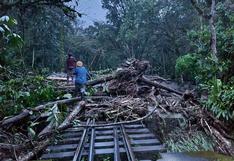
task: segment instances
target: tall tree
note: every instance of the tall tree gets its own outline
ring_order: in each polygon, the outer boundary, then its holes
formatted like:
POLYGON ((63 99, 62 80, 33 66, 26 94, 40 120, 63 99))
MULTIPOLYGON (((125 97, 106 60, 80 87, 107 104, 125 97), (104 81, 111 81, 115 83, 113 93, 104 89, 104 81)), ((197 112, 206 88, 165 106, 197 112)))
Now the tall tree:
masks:
POLYGON ((206 4, 210 6, 210 13, 207 14, 206 12, 199 7, 197 0, 191 0, 191 2, 195 9, 198 11, 199 15, 203 17, 204 19, 209 21, 209 23, 211 35, 210 45, 211 49, 211 55, 214 61, 215 59, 216 63, 218 61, 217 52, 217 39, 215 25, 215 21, 216 5, 216 1, 214 0, 206 0, 206 4))

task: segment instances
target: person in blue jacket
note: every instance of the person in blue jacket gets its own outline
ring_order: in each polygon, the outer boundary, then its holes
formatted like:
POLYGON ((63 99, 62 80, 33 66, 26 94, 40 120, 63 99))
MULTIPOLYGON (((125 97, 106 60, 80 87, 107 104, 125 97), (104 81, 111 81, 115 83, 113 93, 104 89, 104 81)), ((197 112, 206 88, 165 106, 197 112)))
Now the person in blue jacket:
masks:
POLYGON ((79 61, 76 64, 77 67, 76 67, 74 71, 75 79, 75 94, 78 95, 78 92, 80 94, 82 99, 84 99, 85 93, 85 87, 88 80, 89 78, 90 80, 90 77, 87 69, 83 66, 83 62, 79 61))

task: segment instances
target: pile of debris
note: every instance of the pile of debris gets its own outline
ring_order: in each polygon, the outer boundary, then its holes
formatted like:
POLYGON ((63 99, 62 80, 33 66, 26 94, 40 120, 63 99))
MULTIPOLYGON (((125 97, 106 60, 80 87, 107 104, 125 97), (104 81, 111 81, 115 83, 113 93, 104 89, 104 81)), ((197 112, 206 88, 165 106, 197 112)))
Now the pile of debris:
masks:
MULTIPOLYGON (((85 121, 89 118, 95 118, 95 120, 108 124, 113 123, 135 121, 143 120, 155 112, 158 113, 181 113, 189 122, 188 130, 195 126, 204 131, 210 136, 215 138, 220 151, 224 153, 234 155, 230 142, 226 136, 228 136, 224 124, 216 119, 208 112, 201 107, 194 97, 194 95, 189 91, 182 92, 161 84, 152 77, 148 77, 144 76, 145 71, 150 67, 150 63, 147 61, 140 61, 135 59, 131 59, 122 64, 117 70, 110 75, 94 80, 88 82, 87 86, 93 87, 99 85, 107 87, 107 96, 89 97, 88 96, 85 102, 82 101, 71 110, 60 123, 53 121, 48 122, 50 116, 48 113, 55 115, 60 112, 55 110, 60 105, 70 104, 81 100, 78 98, 74 98, 52 102, 37 107, 33 109, 26 109, 19 114, 5 119, 0 122, 2 134, 7 137, 15 135, 14 131, 10 129, 17 124, 21 129, 25 128, 25 122, 32 122, 37 131, 34 131, 34 136, 28 138, 24 145, 20 145, 20 149, 26 149, 35 148, 25 155, 25 151, 16 150, 14 147, 19 146, 14 142, 2 143, 0 150, 4 150, 9 152, 13 152, 13 159, 21 158, 21 160, 30 160, 41 150, 45 148, 56 133, 64 130, 72 126, 78 122, 76 121, 85 121), (40 120, 40 123, 34 121, 40 120), (19 123, 24 123, 20 125, 19 123)), ((59 87, 58 90, 65 88, 74 88, 74 86, 59 87)), ((162 81, 166 81, 165 79, 158 77, 156 78, 162 81)), ((66 81, 63 77, 62 81, 66 81)))
POLYGON ((143 98, 135 98, 131 96, 128 96, 124 97, 117 97, 110 100, 107 100, 99 104, 86 104, 86 108, 84 110, 84 115, 81 115, 80 120, 86 121, 89 118, 95 118, 95 120, 109 122, 117 122, 120 120, 127 121, 137 119, 144 116, 148 113, 148 108, 149 102, 148 102, 143 98))

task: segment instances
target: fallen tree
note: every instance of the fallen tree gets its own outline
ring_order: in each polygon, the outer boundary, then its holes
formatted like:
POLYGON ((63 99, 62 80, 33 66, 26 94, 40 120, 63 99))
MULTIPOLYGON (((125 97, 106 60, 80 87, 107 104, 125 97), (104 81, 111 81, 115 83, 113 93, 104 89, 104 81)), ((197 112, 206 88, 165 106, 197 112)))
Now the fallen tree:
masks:
MULTIPOLYGON (((222 121, 218 121, 215 117, 205 109, 202 108, 198 103, 194 103, 192 98, 189 92, 183 93, 174 89, 169 86, 158 83, 165 80, 162 78, 155 77, 154 81, 144 76, 145 72, 150 66, 148 61, 141 61, 133 59, 126 62, 111 75, 95 80, 91 81, 86 84, 89 86, 93 86, 104 83, 108 90, 108 94, 115 97, 109 97, 103 96, 99 97, 87 97, 86 102, 80 102, 80 104, 74 107, 72 111, 67 116, 60 125, 56 127, 54 124, 50 123, 37 133, 35 148, 28 153, 20 156, 19 158, 26 161, 34 157, 47 146, 49 141, 58 133, 68 128, 73 126, 73 120, 86 121, 94 118, 96 122, 106 122, 103 124, 92 125, 92 127, 106 126, 112 126, 124 123, 133 123, 137 121, 141 121, 149 117, 154 113, 158 117, 160 113, 173 114, 180 114, 188 121, 188 128, 182 129, 188 132, 192 129, 205 131, 207 135, 215 140, 219 151, 227 154, 234 155, 230 139, 232 138, 227 133, 227 129, 222 121), (82 115, 80 114, 82 109, 82 115)), ((31 113, 42 112, 42 115, 46 117, 45 108, 55 104, 65 104, 77 101, 80 98, 74 98, 47 103, 47 104, 38 106, 34 109, 27 109, 18 115, 4 120, 0 124, 5 126, 13 124, 28 117, 31 113)), ((88 125, 79 125, 85 127, 88 125)))
POLYGON ((67 104, 71 103, 75 101, 77 101, 81 98, 72 98, 70 99, 58 100, 53 102, 45 103, 47 104, 37 106, 37 107, 30 109, 24 109, 22 112, 15 116, 13 116, 9 118, 3 119, 1 122, 1 126, 4 127, 10 128, 12 125, 18 123, 18 122, 23 120, 27 118, 34 113, 44 110, 46 107, 51 106, 55 104, 67 104))
POLYGON ((164 86, 159 83, 158 84, 155 80, 154 82, 152 81, 151 81, 145 77, 144 76, 139 79, 139 80, 145 83, 146 84, 151 85, 149 86, 154 86, 154 87, 166 90, 169 92, 175 93, 181 96, 183 95, 183 93, 179 91, 173 89, 169 87, 164 86))
MULTIPOLYGON (((15 124, 19 123, 25 119, 29 118, 29 116, 42 111, 45 110, 46 107, 53 106, 55 104, 61 105, 62 104, 68 104, 73 103, 82 99, 80 97, 76 97, 74 98, 59 100, 55 101, 46 103, 47 104, 37 106, 34 108, 29 109, 25 109, 20 113, 16 115, 9 118, 7 118, 3 119, 0 123, 1 127, 4 127, 9 128, 13 125, 17 125, 15 124)), ((90 99, 108 99, 111 97, 105 96, 91 96, 86 98, 90 99)), ((47 114, 42 114, 41 117, 43 117, 47 114)))
POLYGON ((20 155, 17 159, 19 161, 29 161, 33 159, 34 157, 38 155, 38 153, 45 149, 49 144, 50 143, 50 139, 45 139, 47 140, 39 142, 35 145, 34 149, 26 154, 24 154, 20 155))
POLYGON ((43 150, 48 146, 53 137, 52 136, 52 135, 62 131, 70 127, 71 123, 79 113, 85 105, 85 102, 83 101, 81 101, 78 105, 74 107, 72 111, 66 118, 61 125, 60 124, 58 128, 55 128, 55 126, 51 124, 50 124, 43 129, 39 134, 38 136, 39 138, 39 142, 37 142, 35 146, 32 151, 31 151, 26 154, 21 154, 18 158, 19 161, 28 161, 32 159, 36 156, 43 150))
POLYGON ((49 123, 38 135, 39 138, 41 139, 47 137, 52 134, 52 133, 56 131, 56 132, 60 132, 60 131, 64 130, 70 126, 72 122, 79 113, 84 107, 85 106, 85 102, 83 101, 81 101, 78 105, 74 107, 72 111, 65 119, 62 124, 58 126, 58 128, 55 127, 55 124, 53 124, 49 123))

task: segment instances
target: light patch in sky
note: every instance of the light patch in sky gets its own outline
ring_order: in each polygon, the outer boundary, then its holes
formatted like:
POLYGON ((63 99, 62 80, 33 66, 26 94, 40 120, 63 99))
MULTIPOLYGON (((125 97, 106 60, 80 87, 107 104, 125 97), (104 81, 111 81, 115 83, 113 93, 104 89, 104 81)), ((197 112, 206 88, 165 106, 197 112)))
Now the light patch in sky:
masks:
POLYGON ((81 14, 82 12, 82 16, 83 17, 79 18, 83 23, 82 23, 84 27, 88 27, 88 26, 93 24, 95 22, 106 22, 106 15, 107 11, 106 10, 102 8, 102 5, 101 0, 79 0, 79 4, 77 8, 77 9, 81 14))

